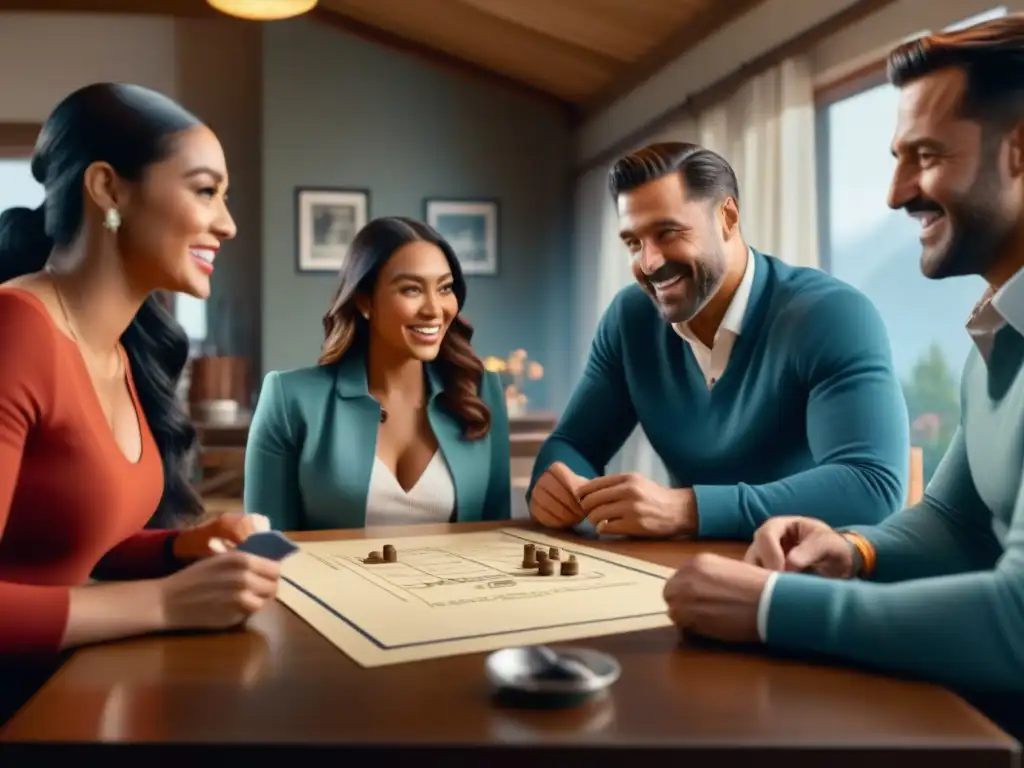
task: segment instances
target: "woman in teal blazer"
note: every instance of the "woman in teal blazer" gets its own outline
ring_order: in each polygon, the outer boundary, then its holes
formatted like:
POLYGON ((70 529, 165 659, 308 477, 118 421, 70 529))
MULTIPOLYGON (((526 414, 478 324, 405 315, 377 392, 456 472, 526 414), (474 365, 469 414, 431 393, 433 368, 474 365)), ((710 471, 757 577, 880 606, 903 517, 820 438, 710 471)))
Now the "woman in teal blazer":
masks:
POLYGON ((342 268, 340 286, 324 320, 325 338, 318 366, 267 374, 251 424, 245 459, 245 509, 268 517, 274 530, 344 529, 375 525, 502 520, 511 518, 509 425, 502 386, 496 375, 488 372, 471 347, 472 328, 460 314, 466 298, 466 284, 455 252, 431 227, 409 218, 384 218, 372 220, 354 239, 342 268))

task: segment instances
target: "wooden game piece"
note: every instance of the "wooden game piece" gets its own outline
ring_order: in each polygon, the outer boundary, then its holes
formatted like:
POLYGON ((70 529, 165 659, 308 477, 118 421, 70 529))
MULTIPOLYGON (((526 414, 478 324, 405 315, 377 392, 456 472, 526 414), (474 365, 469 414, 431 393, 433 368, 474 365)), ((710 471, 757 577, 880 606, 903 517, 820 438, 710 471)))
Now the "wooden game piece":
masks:
POLYGON ((393 545, 388 544, 383 546, 383 562, 394 563, 398 561, 396 549, 393 545))
POLYGON ((545 562, 549 560, 549 555, 547 551, 541 550, 537 550, 535 553, 535 557, 538 564, 545 562))
POLYGON ((363 563, 368 564, 376 564, 383 563, 384 560, 380 552, 374 551, 369 553, 368 557, 363 560, 363 563))
POLYGON ((560 558, 560 552, 558 547, 550 547, 548 554, 550 560, 558 561, 560 558))
POLYGON ((545 559, 539 561, 538 572, 540 576, 549 576, 554 574, 554 561, 545 558, 545 559))
POLYGON ((579 571, 579 564, 575 556, 576 555, 570 555, 567 560, 561 563, 560 573, 564 576, 571 576, 578 575, 579 571))
POLYGON ((536 557, 536 546, 533 544, 526 544, 524 547, 524 553, 522 567, 529 569, 536 568, 538 565, 536 557))

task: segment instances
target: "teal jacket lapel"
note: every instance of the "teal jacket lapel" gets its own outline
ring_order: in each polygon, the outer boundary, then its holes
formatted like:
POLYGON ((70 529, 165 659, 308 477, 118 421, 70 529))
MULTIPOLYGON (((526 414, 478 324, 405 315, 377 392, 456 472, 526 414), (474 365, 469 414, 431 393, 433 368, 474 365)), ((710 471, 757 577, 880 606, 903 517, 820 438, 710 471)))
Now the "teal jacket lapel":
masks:
MULTIPOLYGON (((338 455, 349 457, 349 467, 346 473, 352 477, 351 492, 359 494, 360 525, 365 525, 366 503, 375 457, 382 406, 369 394, 365 358, 364 354, 354 352, 343 357, 336 369, 336 390, 342 406, 334 415, 334 439, 338 455)), ((435 364, 427 363, 426 368, 429 390, 428 419, 453 479, 456 501, 455 517, 461 522, 482 519, 483 510, 480 504, 465 504, 466 499, 484 498, 491 469, 488 462, 481 463, 483 456, 479 445, 462 440, 460 426, 440 405, 437 398, 444 390, 444 384, 435 364)))
POLYGON ((340 401, 326 422, 333 433, 330 438, 334 445, 334 455, 344 457, 345 467, 336 468, 340 476, 347 479, 348 492, 360 519, 352 522, 359 527, 365 525, 367 497, 376 454, 376 447, 381 411, 380 404, 369 394, 364 355, 351 353, 342 358, 336 367, 335 388, 340 401))

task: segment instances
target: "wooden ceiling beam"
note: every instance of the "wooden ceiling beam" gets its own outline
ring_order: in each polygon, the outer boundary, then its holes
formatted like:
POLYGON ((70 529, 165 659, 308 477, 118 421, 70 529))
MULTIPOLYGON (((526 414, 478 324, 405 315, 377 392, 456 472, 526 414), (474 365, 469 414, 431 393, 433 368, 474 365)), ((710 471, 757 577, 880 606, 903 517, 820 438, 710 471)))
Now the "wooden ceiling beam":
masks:
POLYGON ((601 61, 604 66, 610 66, 617 69, 629 61, 631 57, 609 53, 606 46, 581 42, 578 38, 571 38, 563 34, 564 30, 554 31, 545 27, 544 23, 523 14, 522 0, 514 1, 508 6, 494 6, 486 0, 453 0, 463 7, 478 15, 482 15, 542 39, 547 43, 569 51, 576 55, 583 56, 601 61))
POLYGON ((525 24, 512 15, 493 12, 466 0, 454 0, 462 9, 459 13, 464 16, 467 27, 476 21, 502 28, 521 36, 533 38, 547 46, 560 49, 569 55, 594 62, 603 68, 616 69, 622 66, 622 60, 592 47, 585 46, 552 33, 541 28, 537 25, 525 24))
POLYGON ((588 118, 600 112, 633 90, 661 69, 684 54, 704 39, 730 22, 761 4, 765 0, 715 0, 707 5, 634 64, 625 68, 609 84, 582 106, 583 119, 588 118))
POLYGON ((534 87, 519 80, 405 37, 386 31, 334 10, 318 7, 309 14, 312 19, 372 43, 400 52, 411 55, 448 71, 517 93, 533 100, 553 106, 574 126, 579 122, 580 114, 577 106, 553 94, 534 87))

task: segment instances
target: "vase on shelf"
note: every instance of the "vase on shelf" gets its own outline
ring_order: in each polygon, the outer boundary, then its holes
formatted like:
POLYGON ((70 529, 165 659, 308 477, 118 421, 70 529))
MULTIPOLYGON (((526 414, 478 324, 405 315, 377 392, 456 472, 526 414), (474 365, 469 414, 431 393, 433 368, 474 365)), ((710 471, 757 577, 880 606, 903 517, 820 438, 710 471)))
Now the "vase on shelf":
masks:
POLYGON ((522 417, 527 413, 529 400, 523 390, 525 381, 538 381, 543 378, 544 368, 540 363, 528 359, 528 352, 524 349, 517 349, 504 359, 492 356, 485 359, 484 364, 486 370, 500 375, 505 383, 505 395, 507 412, 510 418, 522 417))
POLYGON ((524 395, 518 392, 515 385, 509 385, 505 391, 506 399, 506 407, 509 418, 515 418, 524 416, 527 412, 528 406, 528 398, 524 395))
POLYGON ((236 423, 249 406, 249 359, 239 356, 209 355, 195 358, 191 361, 188 397, 194 419, 219 424, 236 423))

